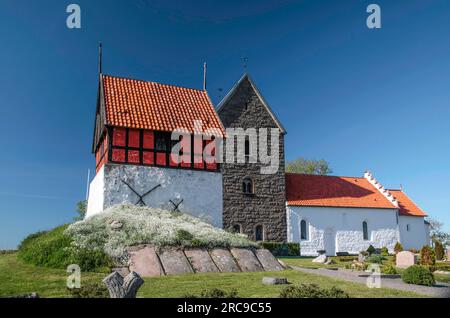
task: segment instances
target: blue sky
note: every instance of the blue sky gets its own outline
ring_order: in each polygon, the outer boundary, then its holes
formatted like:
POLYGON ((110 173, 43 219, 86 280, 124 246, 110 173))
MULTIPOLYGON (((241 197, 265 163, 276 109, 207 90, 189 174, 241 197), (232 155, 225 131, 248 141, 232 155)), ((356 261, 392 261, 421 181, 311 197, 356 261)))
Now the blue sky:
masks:
POLYGON ((0 159, 0 248, 13 248, 28 234, 70 221, 75 215, 75 203, 85 197, 87 169, 93 167, 94 159, 90 152, 97 85, 97 43, 104 43, 104 73, 196 88, 202 88, 202 61, 208 61, 208 90, 215 104, 242 74, 241 56, 248 57, 248 71, 288 131, 285 154, 289 160, 299 156, 328 160, 336 175, 361 176, 367 168, 388 188, 398 188, 402 183, 406 192, 430 215, 446 223, 446 229, 450 230, 450 196, 448 184, 450 177, 450 42, 447 37, 450 26, 450 1, 426 1, 404 0, 390 1, 264 1, 188 1, 46 1, 4 0, 0 4, 0 145, 2 149, 0 159), (374 2, 382 8, 382 30, 369 30, 366 26, 366 6, 374 2), (80 4, 82 12, 82 28, 74 31, 66 27, 66 6, 71 3, 80 4))

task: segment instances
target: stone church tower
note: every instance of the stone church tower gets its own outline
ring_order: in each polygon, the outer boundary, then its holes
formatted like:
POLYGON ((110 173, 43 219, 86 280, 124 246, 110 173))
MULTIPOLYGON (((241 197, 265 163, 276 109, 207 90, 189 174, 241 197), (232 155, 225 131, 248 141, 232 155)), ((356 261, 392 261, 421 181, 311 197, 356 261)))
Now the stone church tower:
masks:
MULTIPOLYGON (((259 157, 257 163, 249 163, 247 159, 245 163, 223 163, 221 167, 223 178, 223 227, 245 234, 256 241, 275 241, 282 242, 287 241, 286 209, 285 172, 284 140, 285 130, 260 93, 248 74, 244 74, 219 105, 217 112, 225 128, 256 128, 256 132, 260 128, 275 128, 279 130, 279 167, 277 172, 273 174, 261 174, 261 167, 268 166, 260 162, 259 157)), ((270 129, 268 135, 268 153, 271 153, 270 136, 270 129)), ((246 141, 245 152, 248 152, 248 141, 246 141)), ((237 146, 234 150, 236 159, 237 153, 237 146)))

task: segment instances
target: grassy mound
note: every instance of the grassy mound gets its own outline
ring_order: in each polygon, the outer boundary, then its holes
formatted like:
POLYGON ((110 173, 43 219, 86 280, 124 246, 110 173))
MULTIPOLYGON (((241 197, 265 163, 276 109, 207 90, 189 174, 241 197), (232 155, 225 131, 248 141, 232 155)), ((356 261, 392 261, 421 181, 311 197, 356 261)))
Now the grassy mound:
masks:
POLYGON ((111 259, 99 250, 90 250, 74 247, 72 243, 72 238, 64 233, 69 225, 63 225, 50 231, 40 232, 32 234, 23 240, 19 248, 18 257, 26 263, 44 267, 65 269, 69 264, 78 264, 83 271, 103 271, 112 265, 111 259))
POLYGON ((256 246, 258 245, 240 234, 233 234, 214 227, 194 217, 185 214, 146 207, 139 207, 131 205, 116 205, 83 221, 72 224, 63 232, 72 238, 74 247, 85 250, 102 251, 119 262, 125 262, 125 247, 142 244, 151 244, 157 246, 170 246, 203 247, 209 248, 216 247, 243 247, 256 246))

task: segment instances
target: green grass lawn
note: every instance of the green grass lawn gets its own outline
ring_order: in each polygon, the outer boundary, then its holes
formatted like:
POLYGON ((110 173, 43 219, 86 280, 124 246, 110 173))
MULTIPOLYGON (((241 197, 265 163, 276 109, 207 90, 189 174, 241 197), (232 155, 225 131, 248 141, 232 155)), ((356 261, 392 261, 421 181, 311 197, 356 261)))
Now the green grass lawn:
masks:
MULTIPOLYGON (((302 273, 294 271, 286 271, 274 273, 242 273, 196 274, 177 276, 169 276, 157 278, 146 278, 144 283, 139 292, 138 297, 182 297, 189 294, 197 295, 206 288, 218 288, 226 291, 237 290, 239 297, 278 297, 282 286, 266 286, 261 283, 262 277, 272 275, 287 277, 289 281, 295 284, 304 283, 314 283, 324 288, 338 287, 349 293, 351 297, 420 297, 419 295, 390 289, 368 289, 365 285, 346 282, 316 275, 302 273)), ((18 260, 15 253, 0 255, 0 297, 37 292, 42 297, 68 297, 69 295, 66 290, 66 279, 68 275, 64 270, 51 269, 25 264, 18 260)), ((105 277, 105 273, 82 273, 82 284, 98 282, 105 277)))

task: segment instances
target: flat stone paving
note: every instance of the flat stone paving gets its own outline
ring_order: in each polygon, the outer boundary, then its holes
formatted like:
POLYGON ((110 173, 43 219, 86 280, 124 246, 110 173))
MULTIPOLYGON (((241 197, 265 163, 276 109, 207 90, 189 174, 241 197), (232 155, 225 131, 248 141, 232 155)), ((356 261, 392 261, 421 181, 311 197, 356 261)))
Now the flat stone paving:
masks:
MULTIPOLYGON (((434 287, 407 284, 402 281, 401 278, 382 278, 381 284, 382 288, 389 288, 401 290, 438 298, 450 298, 450 284, 438 282, 434 287)), ((367 277, 359 277, 358 275, 368 274, 365 272, 355 272, 340 270, 330 270, 322 268, 314 269, 305 268, 294 266, 289 266, 293 269, 301 272, 315 274, 334 278, 357 283, 366 284, 367 281, 367 277)))

